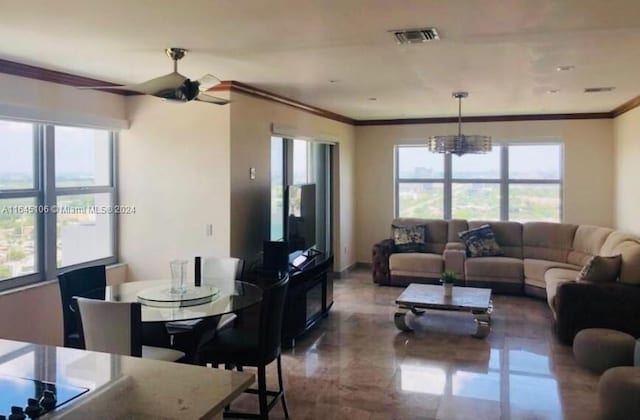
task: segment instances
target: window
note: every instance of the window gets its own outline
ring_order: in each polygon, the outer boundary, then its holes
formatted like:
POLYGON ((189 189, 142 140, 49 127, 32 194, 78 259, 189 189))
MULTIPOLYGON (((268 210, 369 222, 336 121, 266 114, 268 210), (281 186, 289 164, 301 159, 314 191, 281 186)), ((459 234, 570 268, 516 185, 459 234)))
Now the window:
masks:
POLYGON ((396 146, 396 215, 402 217, 480 219, 485 220, 550 221, 560 222, 562 217, 562 171, 563 149, 561 144, 506 144, 494 146, 490 153, 455 156, 431 153, 425 146, 396 146))
POLYGON ((293 157, 292 161, 293 165, 293 184, 305 184, 309 182, 309 142, 303 140, 293 139, 293 157))
POLYGON ((56 223, 56 267, 66 267, 90 261, 114 257, 114 245, 112 241, 113 223, 113 214, 109 210, 114 208, 114 188, 112 184, 112 154, 111 133, 103 130, 55 126, 55 188, 57 212, 56 223))
POLYGON ((405 217, 434 218, 444 218, 444 194, 445 168, 442 156, 431 153, 424 147, 404 146, 397 149, 397 171, 398 175, 397 190, 397 213, 405 217))
POLYGON ((285 169, 284 164, 284 140, 280 137, 272 137, 271 142, 271 207, 270 240, 275 241, 284 240, 284 173, 285 169))
POLYGON ((509 219, 519 221, 560 221, 561 213, 562 149, 561 145, 510 145, 508 158, 509 172, 509 219))
POLYGON ((36 274, 39 270, 37 250, 38 246, 38 219, 34 213, 29 211, 39 204, 39 194, 38 176, 36 164, 38 160, 38 151, 35 138, 35 130, 34 124, 0 120, 0 282, 10 278, 36 274))
POLYGON ((104 130, 68 127, 0 120, 0 290, 57 277, 58 268, 67 268, 81 264, 112 263, 116 261, 115 232, 116 187, 113 170, 115 155, 115 133, 104 130))
POLYGON ((451 157, 452 175, 451 198, 452 218, 463 219, 500 220, 500 172, 501 146, 494 146, 490 153, 480 155, 474 154, 451 157))

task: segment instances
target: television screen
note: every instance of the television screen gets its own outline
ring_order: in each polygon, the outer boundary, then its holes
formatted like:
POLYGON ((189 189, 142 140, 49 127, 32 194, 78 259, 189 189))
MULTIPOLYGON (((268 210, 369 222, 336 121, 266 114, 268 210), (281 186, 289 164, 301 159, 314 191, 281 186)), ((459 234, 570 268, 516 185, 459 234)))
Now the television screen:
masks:
POLYGON ((290 185, 287 189, 287 199, 288 211, 286 237, 289 244, 289 252, 302 251, 308 250, 316 245, 316 184, 304 184, 302 185, 290 185))

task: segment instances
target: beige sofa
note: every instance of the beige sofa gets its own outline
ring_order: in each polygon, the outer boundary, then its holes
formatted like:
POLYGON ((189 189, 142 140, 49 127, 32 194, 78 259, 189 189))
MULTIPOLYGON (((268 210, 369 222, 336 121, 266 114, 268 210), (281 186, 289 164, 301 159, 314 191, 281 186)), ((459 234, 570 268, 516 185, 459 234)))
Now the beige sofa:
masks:
POLYGON ((433 220, 400 218, 393 221, 393 225, 426 225, 427 253, 394 253, 393 240, 387 239, 373 246, 373 278, 376 283, 392 285, 405 285, 412 282, 437 283, 443 270, 456 272, 460 285, 490 287, 497 293, 522 294, 532 295, 547 299, 551 308, 559 285, 565 282, 574 281, 585 263, 594 255, 622 255, 622 266, 620 277, 621 283, 640 284, 640 242, 638 238, 607 228, 595 226, 540 222, 521 223, 515 222, 494 222, 455 220, 433 220), (504 256, 494 257, 467 258, 463 242, 458 237, 459 232, 478 227, 484 224, 490 224, 498 242, 504 252, 504 256))

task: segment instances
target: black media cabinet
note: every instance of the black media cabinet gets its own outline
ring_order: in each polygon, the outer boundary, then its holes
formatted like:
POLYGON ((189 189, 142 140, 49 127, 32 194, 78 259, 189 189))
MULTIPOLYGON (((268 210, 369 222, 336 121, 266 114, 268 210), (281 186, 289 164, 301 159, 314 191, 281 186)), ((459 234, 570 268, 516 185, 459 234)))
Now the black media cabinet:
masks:
POLYGON ((322 318, 326 317, 333 303, 333 277, 329 274, 333 264, 333 255, 318 254, 310 258, 298 269, 292 269, 289 274, 290 278, 283 318, 282 343, 283 347, 290 348, 295 346, 295 340, 319 322, 322 318))

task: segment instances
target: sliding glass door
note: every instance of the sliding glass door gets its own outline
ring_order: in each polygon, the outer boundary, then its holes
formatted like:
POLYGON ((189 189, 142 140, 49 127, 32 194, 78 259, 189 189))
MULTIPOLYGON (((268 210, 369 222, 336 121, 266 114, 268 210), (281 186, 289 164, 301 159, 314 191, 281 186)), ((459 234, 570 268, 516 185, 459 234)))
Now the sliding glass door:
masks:
POLYGON ((315 242, 313 248, 326 253, 332 253, 332 159, 333 151, 335 146, 331 144, 306 140, 278 137, 274 136, 271 140, 271 176, 270 227, 269 238, 273 241, 285 240, 286 231, 285 226, 289 211, 285 207, 287 186, 294 185, 315 184, 316 198, 316 206, 315 213, 316 217, 315 242))

